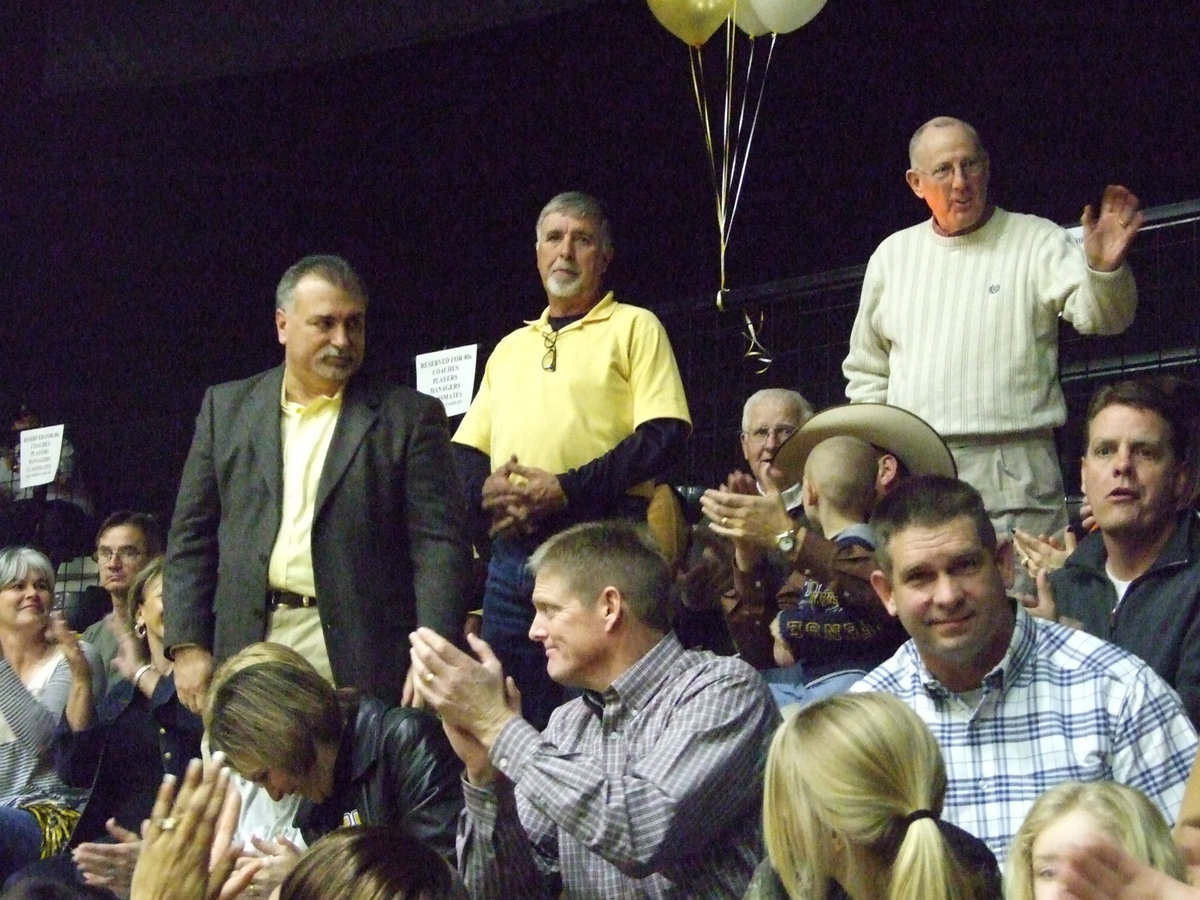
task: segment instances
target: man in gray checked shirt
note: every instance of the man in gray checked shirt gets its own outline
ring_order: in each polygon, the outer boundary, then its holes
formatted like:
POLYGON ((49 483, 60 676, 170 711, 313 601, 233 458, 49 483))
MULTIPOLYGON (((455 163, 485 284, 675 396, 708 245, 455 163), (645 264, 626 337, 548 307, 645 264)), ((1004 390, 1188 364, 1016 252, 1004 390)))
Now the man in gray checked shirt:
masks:
POLYGON ((761 854, 762 766, 778 714, 762 678, 742 660, 683 649, 668 627, 670 577, 665 561, 635 526, 624 521, 579 524, 548 539, 531 557, 535 616, 529 635, 544 648, 548 673, 558 683, 582 690, 582 695, 555 710, 544 733, 521 718, 518 695, 485 641, 470 639, 478 661, 426 628, 413 633, 411 656, 417 689, 441 717, 455 750, 463 760, 466 810, 458 830, 459 866, 472 898, 587 896, 741 898, 761 854))

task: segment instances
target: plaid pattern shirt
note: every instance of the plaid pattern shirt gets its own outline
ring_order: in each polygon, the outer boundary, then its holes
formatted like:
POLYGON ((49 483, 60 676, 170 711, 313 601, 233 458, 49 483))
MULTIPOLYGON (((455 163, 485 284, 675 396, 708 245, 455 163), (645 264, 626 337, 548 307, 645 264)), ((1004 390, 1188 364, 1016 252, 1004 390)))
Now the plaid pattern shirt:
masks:
POLYGON ((543 734, 519 718, 507 724, 489 753, 501 776, 491 790, 464 783, 466 807, 459 823, 459 866, 472 897, 504 900, 566 896, 573 898, 741 898, 762 855, 761 822, 763 765, 778 714, 764 682, 755 670, 740 660, 684 649, 670 633, 601 694, 588 693, 555 710, 543 734))
POLYGON ((944 811, 944 818, 984 840, 1002 864, 1014 835, 1034 801, 1043 791, 1061 782, 1111 780, 1141 790, 1153 800, 1170 823, 1174 823, 1197 746, 1196 734, 1172 689, 1138 658, 1090 634, 1032 617, 1018 604, 1014 633, 1004 659, 985 677, 976 706, 946 689, 929 673, 911 639, 891 658, 851 689, 890 692, 907 702, 932 729, 944 755, 949 782, 944 811))

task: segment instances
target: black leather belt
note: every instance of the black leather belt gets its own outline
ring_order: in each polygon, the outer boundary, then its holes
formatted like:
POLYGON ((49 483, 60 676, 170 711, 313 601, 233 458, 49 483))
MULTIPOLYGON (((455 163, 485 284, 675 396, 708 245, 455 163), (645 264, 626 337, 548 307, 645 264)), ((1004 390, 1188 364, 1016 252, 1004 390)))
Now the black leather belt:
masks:
POLYGON ((314 597, 301 595, 290 591, 272 589, 267 591, 266 598, 268 607, 272 610, 280 608, 309 608, 316 607, 318 600, 314 597))

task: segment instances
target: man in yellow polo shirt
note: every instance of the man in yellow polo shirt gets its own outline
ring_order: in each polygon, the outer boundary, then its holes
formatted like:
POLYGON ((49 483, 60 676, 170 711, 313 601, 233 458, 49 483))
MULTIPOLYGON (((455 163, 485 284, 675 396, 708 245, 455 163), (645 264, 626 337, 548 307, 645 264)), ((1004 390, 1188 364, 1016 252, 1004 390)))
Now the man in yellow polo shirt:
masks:
POLYGON ((536 229, 537 264, 548 302, 541 315, 500 340, 487 363, 481 386, 452 440, 471 507, 486 516, 492 543, 481 631, 521 690, 523 714, 541 728, 563 694, 546 672, 546 649, 530 640, 532 578, 524 566, 528 556, 546 537, 576 522, 616 517, 644 519, 655 478, 679 458, 691 424, 680 375, 664 328, 650 311, 618 302, 601 287, 613 254, 610 225, 601 205, 586 193, 570 192, 554 197, 541 212, 536 229))
POLYGON ((284 350, 284 365, 247 379, 210 388, 204 398, 182 478, 168 542, 164 582, 165 642, 174 659, 178 696, 198 712, 215 663, 266 637, 293 646, 338 686, 354 686, 393 704, 408 696, 408 633, 423 624, 450 638, 457 635, 465 614, 470 558, 459 484, 449 460, 449 436, 442 404, 401 385, 356 376, 365 350, 366 291, 354 270, 339 256, 320 255, 303 258, 285 273, 276 291, 276 332, 284 350))

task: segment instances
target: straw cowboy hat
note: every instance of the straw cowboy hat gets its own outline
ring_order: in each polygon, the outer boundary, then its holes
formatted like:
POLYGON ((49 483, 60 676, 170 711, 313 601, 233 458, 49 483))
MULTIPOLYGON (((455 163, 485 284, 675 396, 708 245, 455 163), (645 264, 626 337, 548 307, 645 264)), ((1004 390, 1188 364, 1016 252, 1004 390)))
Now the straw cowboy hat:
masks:
POLYGON ((774 458, 775 465, 786 474, 788 483, 798 483, 802 479, 806 461, 813 448, 826 438, 844 435, 857 437, 895 456, 907 469, 910 475, 935 474, 957 478, 956 465, 949 449, 935 430, 921 418, 899 407, 877 403, 858 403, 832 407, 815 415, 780 446, 774 458))

